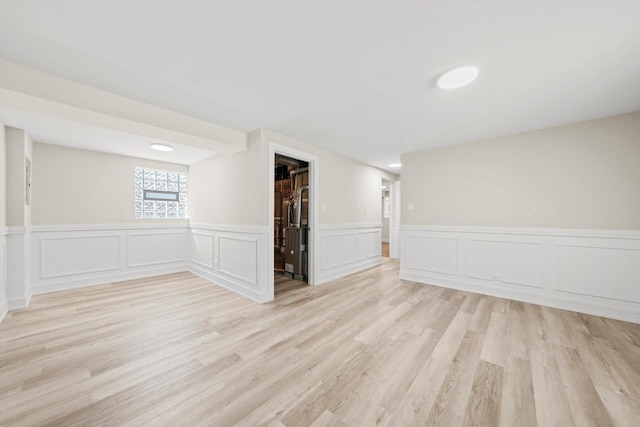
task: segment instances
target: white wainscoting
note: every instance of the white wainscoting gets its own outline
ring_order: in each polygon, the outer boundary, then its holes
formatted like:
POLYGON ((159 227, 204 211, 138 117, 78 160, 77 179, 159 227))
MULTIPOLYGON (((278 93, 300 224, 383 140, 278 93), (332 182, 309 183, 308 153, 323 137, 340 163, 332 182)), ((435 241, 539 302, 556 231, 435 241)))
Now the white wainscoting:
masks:
POLYGON ((262 303, 273 299, 272 293, 269 289, 268 277, 274 273, 268 270, 270 247, 268 240, 269 227, 253 226, 237 226, 198 224, 192 224, 189 238, 189 270, 193 273, 257 302, 262 303))
POLYGON ((28 306, 32 295, 29 282, 30 250, 30 236, 28 227, 20 226, 15 226, 7 228, 7 234, 5 238, 5 285, 8 311, 24 308, 28 306))
POLYGON ((640 323, 640 231, 622 231, 537 229, 508 229, 485 227, 449 227, 401 226, 401 259, 400 278, 418 282, 490 295, 640 323))
POLYGON ((129 224, 123 225, 49 226, 34 226, 31 230, 30 286, 32 294, 37 294, 164 274, 186 270, 188 255, 187 238, 188 224, 129 224))
POLYGON ((319 244, 319 252, 316 258, 319 262, 317 267, 316 284, 323 283, 381 264, 382 223, 374 224, 348 224, 320 225, 318 234, 319 244))
POLYGON ((6 228, 0 228, 0 321, 1 323, 7 313, 8 309, 7 293, 6 284, 6 236, 7 232, 6 228))

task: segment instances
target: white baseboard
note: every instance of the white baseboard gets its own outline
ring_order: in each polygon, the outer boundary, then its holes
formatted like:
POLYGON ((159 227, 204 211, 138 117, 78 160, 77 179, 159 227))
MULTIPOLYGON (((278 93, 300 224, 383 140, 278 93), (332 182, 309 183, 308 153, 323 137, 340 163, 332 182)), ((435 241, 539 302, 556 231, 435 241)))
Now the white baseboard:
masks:
POLYGON ((422 274, 401 272, 399 278, 403 280, 485 295, 529 303, 582 313, 610 318, 636 323, 640 323, 640 313, 632 308, 624 308, 614 304, 608 304, 600 302, 589 302, 577 301, 571 298, 558 296, 557 295, 549 296, 515 290, 506 290, 500 288, 480 285, 476 283, 457 280, 445 279, 422 274))
POLYGON ((336 279, 344 277, 348 275, 356 273, 376 266, 381 265, 382 261, 381 257, 376 258, 367 260, 350 265, 344 268, 334 269, 329 272, 320 275, 316 284, 320 285, 336 279))
POLYGON ((103 285, 118 282, 152 277, 174 273, 183 272, 188 270, 185 265, 178 265, 169 267, 157 267, 132 271, 122 272, 95 277, 84 278, 68 279, 49 282, 47 285, 38 287, 33 289, 33 295, 37 295, 63 291, 87 287, 103 285))
POLYGON ((196 265, 192 264, 188 266, 188 271, 198 276, 207 280, 213 284, 224 288, 258 303, 263 303, 268 302, 271 298, 266 297, 259 292, 244 285, 240 282, 231 278, 217 274, 211 270, 207 270, 196 265))
POLYGON ((30 292, 27 296, 18 298, 9 299, 7 302, 7 311, 11 311, 16 310, 27 308, 30 302, 32 295, 30 292))
POLYGON ((510 229, 498 228, 403 226, 401 230, 401 261, 400 278, 417 282, 489 295, 623 320, 640 324, 640 232, 631 231, 532 229, 510 229))
POLYGON ((6 300, 2 299, 0 301, 0 324, 5 317, 8 312, 8 305, 6 300))

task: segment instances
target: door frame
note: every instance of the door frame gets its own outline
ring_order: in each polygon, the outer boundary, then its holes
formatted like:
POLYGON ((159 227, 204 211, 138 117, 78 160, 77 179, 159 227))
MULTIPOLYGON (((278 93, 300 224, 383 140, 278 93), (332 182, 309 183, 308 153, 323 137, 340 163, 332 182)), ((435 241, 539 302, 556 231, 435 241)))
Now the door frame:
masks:
POLYGON ((284 145, 269 141, 269 164, 268 191, 268 208, 269 246, 270 248, 268 260, 269 269, 268 290, 273 300, 274 296, 274 253, 273 249, 274 235, 274 221, 275 217, 274 206, 274 192, 275 180, 274 176, 275 160, 275 155, 279 154, 309 163, 309 191, 308 195, 310 206, 308 210, 309 214, 308 225, 309 226, 307 247, 308 255, 308 285, 315 285, 316 281, 319 251, 318 246, 319 241, 317 232, 318 228, 319 172, 319 160, 318 156, 284 145))

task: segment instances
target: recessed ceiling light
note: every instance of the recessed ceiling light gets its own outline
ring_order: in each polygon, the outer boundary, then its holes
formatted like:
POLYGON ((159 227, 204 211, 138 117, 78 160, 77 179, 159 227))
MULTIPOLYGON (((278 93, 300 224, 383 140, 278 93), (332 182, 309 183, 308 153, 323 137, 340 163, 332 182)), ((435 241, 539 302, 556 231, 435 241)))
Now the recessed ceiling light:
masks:
POLYGON ((479 73, 479 68, 474 65, 465 65, 467 66, 458 67, 445 72, 438 79, 437 86, 443 89, 453 89, 465 86, 475 80, 479 73))
POLYGON ((395 168, 399 168, 401 167, 401 163, 393 163, 388 165, 390 166, 388 167, 395 168))
POLYGON ((153 144, 151 144, 151 148, 158 151, 170 152, 174 150, 173 147, 165 144, 161 144, 155 143, 153 144))

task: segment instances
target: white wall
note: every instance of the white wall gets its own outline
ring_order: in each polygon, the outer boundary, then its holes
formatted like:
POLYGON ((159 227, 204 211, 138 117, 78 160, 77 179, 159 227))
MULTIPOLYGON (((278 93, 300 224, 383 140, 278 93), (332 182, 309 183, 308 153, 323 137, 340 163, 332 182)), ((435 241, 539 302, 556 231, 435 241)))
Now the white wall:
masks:
POLYGON ((6 241, 6 284, 8 309, 26 306, 31 296, 29 276, 30 272, 30 249, 29 228, 31 224, 32 205, 33 197, 27 204, 26 197, 27 185, 25 172, 28 160, 33 167, 33 142, 27 133, 20 129, 6 127, 6 171, 7 223, 8 227, 6 241))
POLYGON ((6 143, 5 128, 4 124, 0 122, 0 323, 7 312, 6 272, 6 171, 7 167, 6 156, 6 143))
POLYGON ((6 216, 6 177, 7 173, 6 168, 7 168, 6 155, 6 134, 5 136, 6 129, 4 124, 0 121, 0 167, 1 165, 0 174, 0 229, 4 229, 7 223, 6 216))
POLYGON ((32 161, 32 142, 28 135, 22 130, 10 127, 6 127, 6 158, 7 188, 6 192, 7 204, 6 220, 8 226, 18 226, 20 227, 29 226, 31 222, 31 206, 25 205, 25 166, 27 157, 32 161))
POLYGON ((154 220, 134 220, 134 168, 137 166, 181 172, 188 172, 187 166, 77 149, 38 143, 33 144, 33 159, 32 222, 37 225, 70 224, 80 224, 165 223, 187 224, 188 220, 180 219, 154 220))
POLYGON ((401 266, 400 277, 404 279, 493 295, 626 320, 640 323, 640 112, 490 140, 403 155, 402 187, 401 266))
POLYGON ((640 230, 640 112, 628 114, 500 138, 402 155, 402 184, 403 200, 402 223, 408 225, 435 225, 609 229, 640 230), (412 203, 413 210, 406 209, 412 203))
POLYGON ((269 267, 268 258, 272 252, 268 237, 270 229, 269 196, 273 191, 269 186, 269 177, 274 173, 270 168, 270 143, 302 152, 317 158, 319 167, 318 204, 319 226, 314 247, 317 257, 317 284, 380 263, 381 222, 380 187, 382 178, 393 180, 395 176, 382 171, 274 132, 262 129, 249 134, 247 151, 231 154, 220 154, 190 166, 190 216, 192 231, 190 246, 191 270, 257 301, 267 301, 273 297, 268 279, 273 274, 269 267), (334 259, 337 254, 341 254, 338 261, 334 259))
POLYGON ((193 223, 236 225, 269 225, 268 212, 268 198, 266 182, 269 172, 269 157, 268 145, 269 141, 305 152, 318 157, 320 163, 319 190, 319 224, 371 223, 380 223, 381 214, 380 197, 380 185, 382 177, 393 181, 395 176, 375 168, 265 129, 250 133, 248 150, 232 154, 219 154, 190 166, 192 200, 190 211, 190 218, 193 223))
POLYGON ((256 132, 250 136, 247 150, 231 154, 218 154, 190 166, 189 173, 189 216, 192 223, 199 224, 254 225, 267 225, 266 206, 267 202, 264 185, 268 168, 265 164, 266 159, 256 132))

